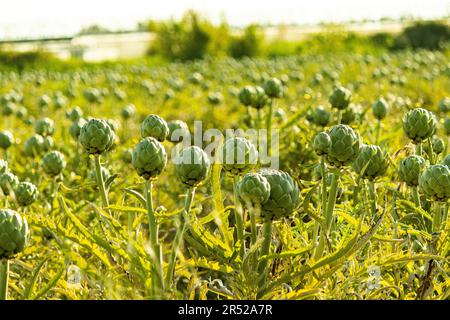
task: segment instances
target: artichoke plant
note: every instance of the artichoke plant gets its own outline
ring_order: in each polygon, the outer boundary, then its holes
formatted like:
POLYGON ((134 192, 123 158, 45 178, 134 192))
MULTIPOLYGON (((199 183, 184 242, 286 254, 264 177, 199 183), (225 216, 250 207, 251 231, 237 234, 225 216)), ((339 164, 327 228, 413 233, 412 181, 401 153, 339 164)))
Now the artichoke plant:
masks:
POLYGON ((45 137, 46 136, 50 136, 54 134, 55 130, 55 125, 53 120, 49 118, 44 118, 37 121, 36 120, 35 127, 35 132, 40 135, 45 137))
POLYGON ((436 118, 433 113, 425 109, 421 108, 417 108, 412 110, 405 114, 403 118, 403 127, 404 131, 409 139, 411 139, 413 143, 418 144, 431 137, 435 134, 437 126, 436 118))
POLYGON ((276 78, 271 78, 267 80, 266 80, 263 87, 265 92, 267 96, 273 99, 274 98, 280 98, 283 96, 284 90, 283 84, 280 79, 276 78))
POLYGON ((262 169, 258 172, 262 176, 269 182, 270 188, 270 195, 266 202, 262 203, 261 210, 261 217, 265 220, 277 220, 281 218, 290 216, 297 207, 300 201, 298 184, 292 179, 290 175, 282 171, 271 169, 262 169))
POLYGON ((13 143, 14 141, 13 134, 9 131, 1 131, 0 134, 0 148, 7 150, 13 143))
POLYGON ((0 300, 7 300, 9 269, 9 260, 13 258, 17 254, 24 250, 29 240, 29 228, 26 219, 20 216, 16 211, 8 209, 1 209, 0 212, 0 300))
POLYGON ((398 168, 398 172, 400 179, 404 182, 410 187, 417 187, 419 183, 419 176, 426 166, 426 162, 424 158, 420 156, 416 155, 412 155, 402 159, 399 163, 398 168))
POLYGON ((18 177, 14 175, 15 174, 8 172, 6 172, 0 175, 0 187, 2 190, 4 195, 8 195, 16 188, 19 183, 18 177))
POLYGON ((29 182, 20 182, 17 187, 15 191, 15 194, 17 202, 22 206, 28 206, 30 205, 37 200, 38 196, 38 190, 34 184, 29 182))
POLYGON ((256 109, 261 109, 267 104, 268 98, 263 88, 259 86, 256 86, 254 87, 255 93, 254 97, 251 103, 251 106, 256 109))
POLYGON ((201 182, 205 180, 208 174, 209 168, 209 161, 207 156, 205 152, 200 148, 196 146, 192 146, 182 149, 175 159, 175 174, 180 181, 184 184, 190 187, 194 187, 198 186, 201 182))
POLYGON ((110 149, 113 144, 115 137, 114 131, 112 130, 110 125, 104 120, 96 119, 91 119, 86 123, 85 123, 81 129, 79 136, 79 141, 82 146, 87 153, 94 155, 99 155, 110 149))
POLYGON ((439 101, 438 106, 439 111, 443 112, 444 113, 448 113, 446 112, 450 111, 450 98, 448 97, 445 98, 439 101))
POLYGON ((240 102, 245 106, 252 106, 254 100, 256 96, 256 92, 255 87, 251 86, 244 86, 239 92, 238 97, 240 102))
POLYGON ((189 129, 187 125, 184 121, 178 120, 174 120, 167 123, 169 131, 168 140, 173 143, 178 143, 184 140, 185 139, 190 139, 190 133, 189 129))
POLYGON ((312 119, 314 123, 318 125, 323 127, 327 126, 330 122, 331 118, 331 115, 329 111, 327 110, 322 106, 318 106, 315 110, 313 114, 313 118, 312 119))
POLYGON ((66 165, 65 158, 63 154, 58 151, 52 151, 48 153, 42 158, 42 167, 45 173, 49 175, 50 177, 54 177, 58 175, 62 172, 66 165))
POLYGON ((329 98, 329 101, 332 107, 338 109, 338 110, 342 110, 348 107, 351 101, 352 94, 351 93, 347 88, 341 86, 337 86, 333 91, 329 98))
POLYGON ((382 97, 381 96, 372 106, 372 112, 375 118, 379 120, 381 120, 385 118, 387 114, 388 108, 388 104, 386 100, 382 97))
POLYGON ((25 141, 24 146, 24 152, 26 156, 33 157, 40 154, 44 151, 44 145, 45 141, 43 137, 41 135, 35 134, 25 141))
POLYGON ((141 133, 142 138, 152 137, 161 142, 167 139, 169 133, 169 129, 167 123, 162 118, 157 115, 148 115, 144 120, 140 127, 141 133))
POLYGON ((318 156, 322 156, 327 154, 330 150, 332 143, 330 136, 325 132, 320 132, 314 137, 313 144, 313 148, 315 152, 318 156))
POLYGON ((237 191, 240 198, 247 203, 255 205, 261 205, 269 199, 271 187, 268 181, 262 174, 258 173, 248 173, 244 175, 237 185, 237 191))
POLYGON ((359 155, 355 160, 353 164, 354 169, 362 178, 367 179, 372 181, 378 177, 383 175, 386 171, 388 166, 388 157, 386 152, 382 151, 380 147, 375 145, 364 145, 361 149, 359 155))
POLYGON ((139 176, 141 176, 146 180, 155 179, 164 169, 166 165, 167 161, 167 155, 165 150, 163 146, 159 141, 152 137, 148 137, 143 139, 137 144, 133 150, 132 157, 132 164, 136 170, 139 176))
POLYGON ((258 160, 258 152, 255 147, 251 142, 246 139, 242 137, 234 137, 226 140, 222 147, 220 151, 220 159, 222 162, 224 170, 230 174, 236 176, 244 174, 248 172, 253 169, 256 165, 258 160))
POLYGON ((127 104, 121 111, 121 115, 124 120, 129 119, 133 117, 136 113, 136 108, 134 104, 127 104))
POLYGON ((331 146, 329 151, 327 155, 327 161, 334 166, 339 167, 351 164, 355 160, 358 155, 360 151, 361 145, 361 140, 358 134, 356 134, 352 128, 347 125, 340 124, 332 127, 328 132, 328 134, 331 140, 331 146))
POLYGON ((433 200, 442 202, 447 201, 450 197, 450 170, 448 166, 441 164, 435 164, 437 165, 432 165, 427 168, 420 174, 419 179, 419 189, 428 197, 433 200))

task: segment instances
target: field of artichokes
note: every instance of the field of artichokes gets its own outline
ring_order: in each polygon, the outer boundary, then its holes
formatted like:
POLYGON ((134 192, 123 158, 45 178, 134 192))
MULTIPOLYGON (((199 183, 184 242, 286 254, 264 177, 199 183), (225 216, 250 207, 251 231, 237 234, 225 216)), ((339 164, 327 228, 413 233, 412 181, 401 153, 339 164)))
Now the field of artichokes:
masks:
POLYGON ((448 215, 450 191, 450 75, 449 52, 409 51, 378 56, 353 54, 325 55, 249 60, 209 59, 199 62, 158 65, 138 64, 93 65, 62 71, 39 69, 21 72, 0 71, 0 183, 2 207, 0 214, 0 299, 450 299, 450 219, 448 215), (206 143, 185 144, 197 120, 206 129, 256 129, 277 130, 279 136, 278 169, 257 161, 260 141, 252 141, 243 134, 219 141, 213 157, 205 152, 206 143))

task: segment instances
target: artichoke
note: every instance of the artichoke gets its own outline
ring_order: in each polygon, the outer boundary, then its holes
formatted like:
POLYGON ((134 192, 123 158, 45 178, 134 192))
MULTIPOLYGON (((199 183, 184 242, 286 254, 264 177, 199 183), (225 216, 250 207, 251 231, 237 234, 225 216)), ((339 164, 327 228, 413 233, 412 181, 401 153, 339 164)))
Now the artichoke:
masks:
POLYGON ((252 101, 251 105, 253 108, 260 109, 264 107, 267 103, 268 98, 263 88, 259 86, 255 86, 257 87, 254 87, 255 93, 254 98, 252 101))
POLYGON ((438 106, 439 111, 445 113, 449 111, 450 111, 450 98, 448 97, 445 98, 439 101, 438 106))
POLYGON ((82 118, 79 118, 79 119, 73 122, 69 128, 69 132, 74 139, 78 141, 81 130, 82 127, 86 124, 86 120, 82 118))
POLYGON ((270 194, 268 200, 263 203, 261 207, 261 217, 265 220, 274 220, 290 216, 300 203, 299 194, 299 188, 297 183, 292 179, 290 175, 282 171, 271 169, 262 169, 259 174, 266 178, 270 186, 270 194))
POLYGON ((383 98, 381 96, 372 106, 372 110, 373 114, 376 119, 381 120, 385 118, 387 114, 388 109, 388 105, 387 101, 383 98))
POLYGON ((174 160, 175 160, 175 174, 180 181, 184 184, 190 187, 197 187, 200 183, 206 179, 209 169, 209 161, 207 156, 205 152, 200 148, 196 146, 191 146, 181 150, 174 160))
POLYGON ((283 84, 280 79, 276 78, 272 78, 267 80, 266 80, 263 87, 265 92, 268 97, 273 98, 282 98, 284 89, 283 84))
POLYGON ((332 107, 337 109, 342 110, 348 107, 350 103, 352 95, 350 91, 344 87, 340 86, 337 86, 333 91, 329 98, 329 101, 332 107))
POLYGON ((37 200, 38 195, 38 191, 36 187, 33 183, 27 182, 20 182, 15 191, 15 194, 17 202, 22 206, 28 206, 32 204, 33 202, 37 200))
POLYGON ((65 158, 63 154, 58 151, 51 151, 44 156, 41 163, 43 169, 45 173, 49 175, 50 177, 54 177, 58 175, 62 172, 66 165, 65 158))
POLYGON ((7 149, 13 144, 14 140, 12 133, 9 131, 3 131, 1 132, 0 133, 0 148, 5 149, 7 149))
POLYGON ((330 136, 325 132, 320 132, 314 137, 313 144, 313 148, 315 152, 318 156, 326 155, 329 151, 331 147, 332 142, 330 136))
POLYGON ((347 124, 347 125, 355 121, 356 117, 356 113, 355 109, 351 106, 347 107, 342 113, 341 118, 341 123, 343 124, 347 124))
POLYGON ((132 117, 136 114, 136 108, 134 104, 128 104, 128 105, 124 107, 121 111, 121 115, 123 119, 128 119, 132 117))
POLYGON ((144 120, 140 127, 141 133, 142 138, 151 137, 156 139, 161 142, 165 140, 169 133, 169 129, 167 123, 162 118, 157 115, 148 115, 144 120))
POLYGON ((256 91, 254 87, 252 86, 244 86, 239 92, 238 97, 240 102, 245 106, 251 106, 256 96, 256 91))
POLYGON ((243 201, 248 202, 254 205, 258 204, 261 205, 266 202, 269 198, 270 194, 270 185, 267 179, 262 175, 258 173, 249 173, 244 175, 242 179, 238 182, 237 187, 237 191, 238 195, 243 201))
POLYGON ((190 133, 189 129, 187 125, 184 121, 178 120, 172 120, 174 121, 170 121, 167 123, 169 130, 169 134, 167 139, 171 142, 176 143, 178 143, 186 139, 189 141, 190 137, 190 133))
POLYGON ((152 137, 148 137, 143 139, 137 144, 133 150, 132 157, 132 164, 136 170, 138 174, 147 180, 156 178, 163 170, 165 168, 167 161, 167 157, 166 152, 163 146, 159 141, 152 137))
POLYGON ((44 138, 40 135, 36 134, 31 137, 25 141, 24 146, 24 151, 25 155, 32 157, 41 154, 44 150, 44 142, 45 144, 44 138))
POLYGON ((79 136, 79 141, 82 146, 86 152, 90 154, 99 155, 111 148, 113 144, 115 137, 114 131, 112 130, 110 125, 104 120, 96 119, 91 119, 86 123, 85 123, 81 129, 79 136))
POLYGON ((81 109, 77 106, 67 112, 65 116, 73 122, 74 122, 78 121, 83 115, 83 113, 81 109))
POLYGON ((444 126, 445 133, 448 137, 450 134, 450 118, 446 118, 444 121, 443 127, 444 126))
POLYGON ((6 172, 0 175, 0 187, 2 190, 4 195, 9 195, 11 191, 15 190, 19 182, 18 178, 12 173, 8 172, 6 172))
POLYGON ((361 175, 362 178, 370 180, 373 180, 382 175, 386 172, 388 165, 388 158, 386 152, 382 151, 380 147, 375 145, 364 145, 361 149, 358 156, 353 163, 353 167, 356 172, 361 175))
POLYGON ((331 115, 329 111, 327 110, 322 106, 318 106, 313 114, 313 122, 318 125, 324 127, 328 125, 330 121, 331 115))
POLYGON ((419 179, 419 187, 422 192, 428 197, 436 201, 447 201, 450 196, 450 170, 448 166, 441 164, 438 164, 430 166, 420 174, 419 179))
MULTIPOLYGON (((436 136, 433 136, 431 139, 431 143, 433 152, 439 155, 440 154, 444 151, 445 147, 445 143, 444 140, 436 136)), ((429 148, 428 144, 425 144, 423 147, 424 152, 428 154, 429 148)))
POLYGON ((331 164, 337 167, 344 166, 352 163, 357 157, 360 151, 361 145, 361 141, 359 135, 356 134, 352 128, 346 125, 340 124, 334 126, 329 130, 328 134, 331 139, 331 147, 327 155, 327 161, 331 164))
POLYGON ((239 175, 244 174, 248 172, 253 169, 256 165, 258 160, 258 152, 255 147, 251 142, 246 139, 242 137, 232 137, 234 138, 227 139, 223 145, 220 154, 224 170, 233 175, 239 175))
POLYGON ((424 158, 420 156, 416 155, 412 155, 403 159, 399 162, 398 171, 399 176, 401 180, 411 187, 415 187, 418 186, 419 175, 426 166, 426 162, 424 158))
POLYGON ((433 113, 425 109, 421 108, 417 108, 408 112, 403 118, 403 128, 406 134, 414 143, 418 144, 434 135, 436 131, 437 123, 436 119, 433 113))
POLYGON ((54 134, 55 130, 55 125, 53 120, 49 118, 44 118, 37 121, 36 120, 35 127, 35 132, 40 135, 43 136, 49 136, 54 134))
POLYGON ((26 246, 28 242, 29 238, 29 230, 27 222, 25 218, 20 216, 16 211, 8 209, 0 209, 0 259, 10 259, 15 255, 21 252, 26 246))

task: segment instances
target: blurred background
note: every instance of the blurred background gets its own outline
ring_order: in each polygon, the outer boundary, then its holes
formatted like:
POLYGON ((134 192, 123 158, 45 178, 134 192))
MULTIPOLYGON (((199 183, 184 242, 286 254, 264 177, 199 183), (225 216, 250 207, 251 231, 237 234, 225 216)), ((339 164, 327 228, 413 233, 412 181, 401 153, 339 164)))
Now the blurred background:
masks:
POLYGON ((331 50, 335 51, 394 50, 408 47, 434 49, 443 45, 449 38, 450 1, 446 0, 317 0, 313 1, 283 0, 272 1, 266 0, 254 1, 166 0, 162 1, 122 0, 99 1, 15 0, 2 5, 0 12, 0 63, 7 64, 22 63, 35 59, 57 59, 75 63, 152 58, 171 60, 187 60, 203 58, 207 56, 231 56, 236 58, 258 56, 279 56, 331 50))

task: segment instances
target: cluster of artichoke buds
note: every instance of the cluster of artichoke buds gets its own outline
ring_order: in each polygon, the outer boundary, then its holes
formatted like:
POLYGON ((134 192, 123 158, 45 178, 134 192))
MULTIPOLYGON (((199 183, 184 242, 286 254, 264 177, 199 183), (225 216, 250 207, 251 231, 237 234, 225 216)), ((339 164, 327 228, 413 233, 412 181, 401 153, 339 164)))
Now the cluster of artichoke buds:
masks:
POLYGON ((293 180, 289 174, 279 170, 265 168, 255 173, 248 173, 238 182, 237 191, 240 198, 245 202, 259 208, 261 218, 266 221, 275 220, 290 216, 298 206, 300 201, 299 195, 300 191, 297 182, 293 180))

